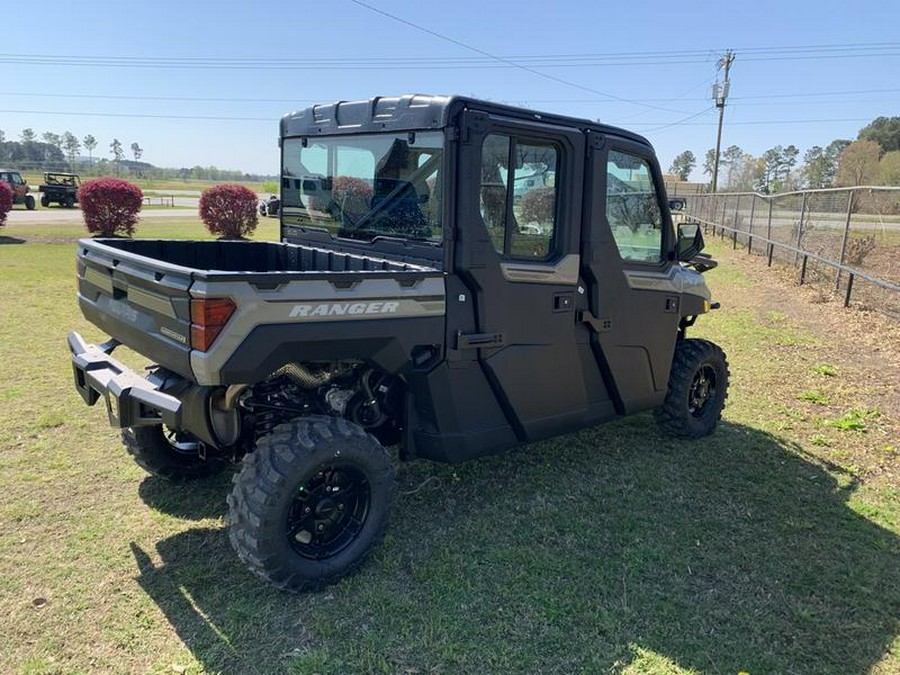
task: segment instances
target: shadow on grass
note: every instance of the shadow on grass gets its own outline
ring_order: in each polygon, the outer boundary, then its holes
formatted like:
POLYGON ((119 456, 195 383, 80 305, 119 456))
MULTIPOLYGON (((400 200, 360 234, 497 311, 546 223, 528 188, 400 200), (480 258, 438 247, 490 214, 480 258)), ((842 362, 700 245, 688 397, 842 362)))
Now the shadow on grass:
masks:
POLYGON ((198 520, 225 516, 227 507, 225 497, 230 488, 233 471, 227 466, 221 473, 207 478, 179 483, 165 480, 156 476, 146 476, 138 487, 139 497, 151 508, 176 517, 189 520, 198 520))
POLYGON ((272 590, 243 569, 231 551, 224 530, 195 529, 158 543, 162 565, 154 567, 146 553, 134 546, 140 573, 137 581, 156 602, 186 645, 207 670, 230 672, 431 672, 619 672, 637 660, 643 671, 678 666, 703 672, 770 672, 867 673, 883 655, 900 629, 900 574, 898 537, 847 507, 855 484, 835 467, 823 466, 777 437, 742 426, 726 424, 711 439, 681 443, 658 435, 646 417, 640 417, 452 468, 416 463, 400 468, 401 496, 386 543, 357 575, 321 593, 293 596, 272 590))
POLYGON ((24 239, 21 239, 17 237, 6 236, 4 235, 0 235, 0 245, 17 244, 22 244, 26 243, 24 239))

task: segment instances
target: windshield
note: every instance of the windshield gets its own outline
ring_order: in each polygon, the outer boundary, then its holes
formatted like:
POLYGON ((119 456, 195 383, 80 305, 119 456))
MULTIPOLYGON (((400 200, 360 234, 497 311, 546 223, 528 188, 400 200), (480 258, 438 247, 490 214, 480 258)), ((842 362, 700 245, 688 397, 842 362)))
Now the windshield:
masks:
POLYGON ((439 132, 405 132, 401 134, 351 135, 322 138, 288 138, 283 141, 282 196, 283 222, 287 224, 323 229, 338 237, 370 241, 378 236, 438 242, 442 239, 441 210, 441 175, 443 151, 443 134, 439 132))

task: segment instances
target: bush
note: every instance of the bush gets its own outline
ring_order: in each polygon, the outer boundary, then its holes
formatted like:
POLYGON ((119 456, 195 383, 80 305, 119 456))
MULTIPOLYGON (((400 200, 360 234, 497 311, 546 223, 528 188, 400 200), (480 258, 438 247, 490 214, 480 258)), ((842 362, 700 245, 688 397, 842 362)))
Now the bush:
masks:
POLYGON ((541 224, 552 223, 554 219, 555 201, 555 187, 539 187, 531 190, 522 196, 519 203, 520 211, 519 219, 521 224, 525 224, 533 222, 541 224))
POLYGON ((244 186, 233 184, 220 184, 207 189, 202 193, 199 204, 199 214, 210 233, 229 239, 241 239, 255 230, 258 223, 258 202, 256 194, 244 186))
POLYGON ((113 178, 101 178, 84 182, 78 190, 78 199, 88 232, 106 237, 122 234, 129 237, 133 235, 143 201, 142 190, 127 181, 113 178))
POLYGON ((372 187, 362 179, 346 176, 338 176, 333 179, 331 197, 344 213, 354 216, 364 215, 369 209, 369 205, 373 192, 372 187))
POLYGON ((7 215, 12 208, 13 192, 10 186, 4 182, 0 182, 0 228, 5 224, 7 215))

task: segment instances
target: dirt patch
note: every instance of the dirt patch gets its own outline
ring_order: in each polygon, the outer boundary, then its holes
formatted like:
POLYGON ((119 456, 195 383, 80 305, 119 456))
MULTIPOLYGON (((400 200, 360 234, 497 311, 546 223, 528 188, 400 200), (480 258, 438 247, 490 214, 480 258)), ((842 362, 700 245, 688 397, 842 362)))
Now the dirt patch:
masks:
MULTIPOLYGON (((798 440, 829 434, 834 428, 820 428, 825 418, 834 418, 852 411, 871 414, 868 434, 856 434, 857 440, 849 441, 846 434, 841 441, 854 456, 848 460, 870 475, 889 475, 889 483, 900 479, 896 452, 900 449, 900 323, 880 313, 852 306, 845 309, 841 300, 817 288, 797 283, 796 269, 774 266, 770 269, 763 258, 718 245, 715 254, 722 266, 735 268, 747 279, 751 292, 734 285, 714 289, 714 295, 725 307, 751 311, 762 325, 793 330, 809 338, 787 346, 789 360, 806 363, 806 372, 784 372, 784 378, 797 378, 790 386, 776 388, 771 395, 784 397, 788 390, 795 390, 794 395, 807 396, 806 400, 784 398, 785 409, 813 411, 809 423, 795 430, 798 440), (816 406, 817 389, 830 389, 831 407, 816 406), (815 369, 834 370, 840 378, 817 377, 815 369)), ((777 368, 785 356, 772 353, 772 367, 777 368)))

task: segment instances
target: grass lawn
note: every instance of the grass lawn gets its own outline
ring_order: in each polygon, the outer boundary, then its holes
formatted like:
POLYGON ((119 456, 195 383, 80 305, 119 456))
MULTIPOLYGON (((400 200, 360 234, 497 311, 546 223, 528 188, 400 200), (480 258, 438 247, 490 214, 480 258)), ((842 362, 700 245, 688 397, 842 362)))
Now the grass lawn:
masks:
MULTIPOLYGON (((416 462, 399 466, 400 497, 385 544, 358 574, 322 592, 296 596, 272 590, 245 570, 229 547, 223 518, 230 474, 188 485, 171 485, 146 475, 126 456, 100 408, 86 408, 74 390, 65 336, 73 328, 95 341, 103 335, 81 317, 75 302, 73 244, 82 231, 72 224, 6 226, 0 233, 0 607, 0 673, 523 673, 900 673, 900 508, 897 425, 877 381, 860 376, 867 364, 836 348, 834 340, 794 320, 789 300, 774 308, 751 303, 757 286, 727 247, 713 245, 723 264, 707 276, 724 308, 699 321, 694 334, 718 341, 728 352, 734 381, 724 421, 716 435, 698 442, 675 441, 660 434, 647 414, 455 467, 416 462)), ((203 234, 198 220, 149 219, 139 225, 138 236, 191 237, 203 234)), ((277 238, 276 221, 267 219, 256 238, 277 238)))

